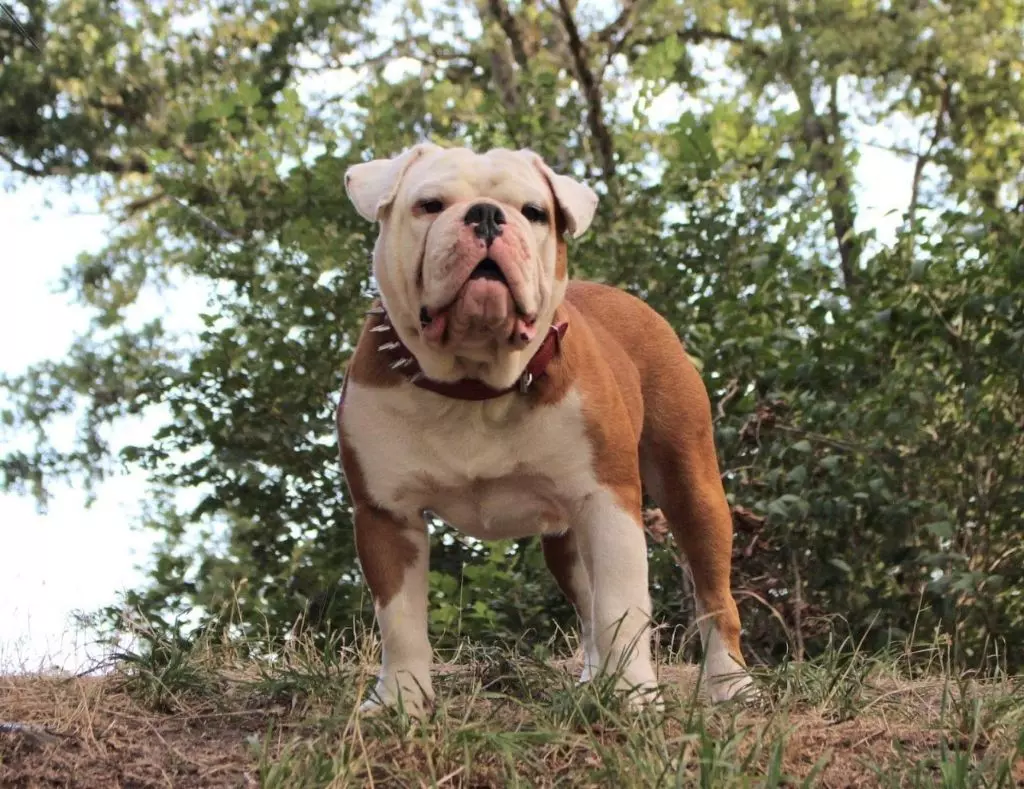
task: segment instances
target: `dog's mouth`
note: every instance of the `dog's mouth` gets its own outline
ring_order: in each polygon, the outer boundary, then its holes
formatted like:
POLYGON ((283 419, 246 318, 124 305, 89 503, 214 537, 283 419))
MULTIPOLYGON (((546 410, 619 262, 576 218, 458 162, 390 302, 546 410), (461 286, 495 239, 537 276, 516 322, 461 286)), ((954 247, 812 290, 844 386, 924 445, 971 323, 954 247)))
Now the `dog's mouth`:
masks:
MULTIPOLYGON (((507 340, 515 347, 523 347, 534 336, 536 316, 527 314, 513 292, 505 273, 500 265, 493 258, 487 257, 480 261, 471 272, 467 278, 460 293, 473 282, 483 280, 498 283, 507 289, 511 308, 510 312, 511 330, 507 340)), ((449 314, 461 297, 457 297, 450 304, 439 309, 431 309, 422 305, 419 316, 422 331, 424 338, 435 343, 444 344, 448 335, 446 331, 449 325, 449 314)))
POLYGON ((492 258, 484 258, 469 275, 469 280, 480 279, 486 279, 498 281, 502 283, 508 287, 508 282, 506 277, 500 266, 492 258))

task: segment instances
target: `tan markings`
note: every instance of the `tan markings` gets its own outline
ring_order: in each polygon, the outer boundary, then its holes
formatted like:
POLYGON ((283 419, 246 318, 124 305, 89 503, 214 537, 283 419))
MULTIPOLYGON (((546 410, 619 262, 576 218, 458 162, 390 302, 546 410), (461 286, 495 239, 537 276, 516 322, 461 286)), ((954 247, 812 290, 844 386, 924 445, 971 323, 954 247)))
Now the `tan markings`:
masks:
POLYGON ((375 504, 370 498, 356 451, 346 438, 342 423, 343 404, 348 380, 348 375, 342 389, 342 404, 338 409, 338 434, 342 467, 354 511, 355 542, 361 568, 377 607, 384 608, 401 587, 406 571, 417 559, 416 546, 402 533, 407 527, 395 516, 375 504))
MULTIPOLYGON (((592 283, 570 282, 564 303, 558 309, 554 320, 570 322, 560 353, 530 394, 532 405, 559 403, 573 387, 580 392, 598 480, 611 491, 627 513, 641 525, 641 466, 648 490, 663 508, 679 544, 687 554, 703 608, 712 616, 731 655, 739 661, 739 619, 730 589, 732 527, 714 450, 709 402, 703 383, 669 324, 641 301, 617 289, 592 283)), ((388 368, 367 330, 382 319, 372 315, 349 369, 353 380, 376 386, 394 386, 402 379, 388 368)))
MULTIPOLYGON (((707 392, 670 325, 641 301, 613 287, 579 282, 568 284, 567 248, 560 232, 583 233, 593 220, 597 197, 588 187, 552 172, 535 154, 495 151, 485 156, 441 149, 422 157, 403 179, 380 162, 354 172, 353 198, 377 205, 378 177, 393 180, 394 208, 384 214, 373 267, 406 346, 416 353, 422 370, 441 381, 472 374, 497 387, 515 381, 531 352, 490 354, 474 347, 430 349, 419 337, 418 311, 425 302, 444 304, 464 283, 442 276, 447 256, 444 228, 464 233, 459 203, 480 197, 516 206, 555 199, 549 227, 532 226, 524 237, 536 246, 520 263, 524 289, 546 330, 549 317, 570 323, 559 355, 525 397, 513 395, 483 404, 446 403, 413 387, 396 388, 403 378, 378 349, 382 316, 370 317, 349 367, 351 412, 338 420, 341 455, 355 511, 358 555, 376 602, 385 647, 381 683, 388 690, 403 671, 429 684, 429 646, 426 636, 426 531, 414 531, 422 503, 441 495, 443 507, 483 539, 512 534, 550 518, 573 522, 572 538, 545 546, 546 561, 574 604, 591 612, 582 622, 589 666, 598 666, 597 655, 612 658, 625 647, 609 631, 612 621, 626 611, 630 631, 644 636, 629 666, 642 686, 654 681, 645 634, 650 606, 645 543, 640 510, 643 483, 661 505, 693 571, 700 610, 714 620, 700 623, 710 679, 720 678, 741 664, 738 618, 730 587, 732 525, 718 473, 707 392), (411 210, 417 199, 440 199, 451 207, 429 224, 411 210), (520 472, 540 474, 545 484, 525 484, 520 472), (515 166, 525 157, 535 165, 548 190, 530 169, 515 166), (401 486, 412 486, 405 502, 397 495, 401 486)), ((749 676, 711 691, 714 698, 727 699, 750 682, 749 676)))
MULTIPOLYGON (((381 345, 398 339, 393 331, 381 332, 374 332, 373 329, 380 327, 387 322, 388 318, 375 312, 367 316, 355 350, 349 362, 346 377, 358 382, 380 387, 391 387, 399 385, 405 378, 397 371, 391 370, 389 366, 394 356, 378 350, 381 345)), ((373 305, 374 310, 381 308, 380 302, 376 300, 373 305)))
POLYGON ((593 615, 594 591, 580 545, 580 533, 578 526, 560 535, 544 536, 541 541, 546 565, 563 593, 575 609, 579 622, 581 648, 584 660, 580 681, 590 681, 598 669, 600 662, 593 633, 593 615))
POLYGON ((592 283, 571 283, 566 297, 581 313, 617 340, 616 345, 629 349, 630 366, 637 370, 643 395, 643 423, 640 452, 644 484, 663 509, 678 543, 687 555, 702 608, 712 616, 731 655, 742 663, 739 646, 740 621, 730 589, 732 522, 720 478, 713 438, 710 404, 704 384, 670 325, 640 300, 611 288, 592 283))
POLYGON ((562 212, 555 203, 554 231, 557 239, 556 251, 555 274, 556 280, 563 281, 568 277, 568 251, 567 244, 563 236, 565 229, 566 221, 562 212))
MULTIPOLYGON (((711 432, 710 410, 706 415, 707 428, 671 434, 667 426, 673 422, 671 411, 651 419, 645 429, 642 450, 645 469, 654 466, 645 476, 652 494, 664 512, 674 536, 689 563, 700 608, 715 624, 730 656, 743 665, 740 649, 740 619, 730 588, 730 579, 733 532, 730 512, 721 486, 711 432)), ((708 402, 702 386, 700 392, 693 390, 691 403, 708 402)))
POLYGON ((560 535, 544 536, 541 541, 546 565, 560 589, 573 606, 580 617, 589 617, 590 611, 581 610, 581 601, 586 591, 578 588, 580 580, 578 568, 583 562, 579 551, 575 533, 570 530, 560 535))
POLYGON ((671 326, 643 302, 613 287, 573 280, 555 320, 568 319, 570 327, 563 342, 561 357, 552 365, 550 378, 537 390, 538 403, 559 402, 571 385, 578 388, 583 399, 588 436, 592 443, 596 474, 603 485, 612 490, 625 510, 640 521, 641 486, 637 468, 643 469, 643 483, 665 512, 678 543, 687 554, 702 607, 711 615, 730 654, 741 664, 738 614, 730 589, 732 524, 717 465, 708 395, 702 381, 671 326))
MULTIPOLYGON (((539 383, 535 397, 538 404, 558 403, 573 386, 581 393, 587 435, 592 447, 595 474, 599 482, 614 493, 621 506, 641 525, 641 486, 637 451, 644 410, 639 374, 630 356, 614 334, 605 329, 603 319, 597 320, 581 311, 588 293, 577 288, 578 283, 570 282, 565 301, 556 314, 555 321, 568 320, 569 328, 562 342, 560 354, 549 368, 549 375, 539 383)), ((629 299, 623 292, 607 288, 611 292, 629 299)))

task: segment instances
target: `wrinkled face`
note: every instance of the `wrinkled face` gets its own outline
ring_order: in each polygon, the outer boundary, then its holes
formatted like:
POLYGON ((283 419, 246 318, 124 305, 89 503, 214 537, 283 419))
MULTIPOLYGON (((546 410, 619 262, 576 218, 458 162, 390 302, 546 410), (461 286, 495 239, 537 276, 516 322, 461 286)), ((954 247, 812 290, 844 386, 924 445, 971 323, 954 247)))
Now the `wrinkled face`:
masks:
POLYGON ((381 230, 375 251, 375 272, 387 309, 404 340, 417 339, 430 351, 482 358, 497 351, 526 349, 545 329, 563 295, 567 276, 560 230, 567 229, 578 235, 590 223, 597 197, 589 188, 551 172, 533 152, 496 150, 480 155, 465 149, 444 149, 424 144, 392 160, 380 160, 351 168, 345 182, 360 213, 380 219, 381 230))

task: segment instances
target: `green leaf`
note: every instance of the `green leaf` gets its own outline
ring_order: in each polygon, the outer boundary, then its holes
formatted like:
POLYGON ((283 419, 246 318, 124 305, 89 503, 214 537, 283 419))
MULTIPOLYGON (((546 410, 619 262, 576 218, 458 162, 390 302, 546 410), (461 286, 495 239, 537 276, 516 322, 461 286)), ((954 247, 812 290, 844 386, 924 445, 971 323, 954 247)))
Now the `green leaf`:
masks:
POLYGON ((254 106, 261 98, 260 88, 252 84, 243 84, 238 87, 236 94, 240 106, 250 107, 254 106))
POLYGON ((926 530, 935 536, 941 539, 952 539, 954 532, 954 527, 953 523, 944 520, 930 523, 925 526, 926 530))
POLYGON ((794 484, 801 484, 805 482, 808 476, 806 467, 803 465, 798 465, 789 471, 786 477, 787 481, 794 484))

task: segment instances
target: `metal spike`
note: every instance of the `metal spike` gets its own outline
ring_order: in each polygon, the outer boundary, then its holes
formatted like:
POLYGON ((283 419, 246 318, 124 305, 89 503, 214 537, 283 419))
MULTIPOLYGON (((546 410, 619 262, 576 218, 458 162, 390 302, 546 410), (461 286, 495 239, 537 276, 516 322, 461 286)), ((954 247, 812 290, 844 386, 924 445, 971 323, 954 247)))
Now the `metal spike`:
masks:
POLYGON ((392 370, 398 369, 406 366, 412 362, 412 359, 408 357, 403 357, 390 365, 392 370))
POLYGON ((396 341, 382 344, 378 347, 378 351, 380 352, 392 350, 401 347, 401 343, 396 341))
POLYGON ((365 315, 382 315, 386 313, 383 307, 375 307, 366 311, 365 315))
POLYGON ((422 379, 424 375, 422 371, 418 371, 410 377, 409 382, 414 383, 422 379))
POLYGON ((370 332, 377 333, 383 332, 390 331, 392 327, 389 323, 384 323, 374 327, 370 329, 370 332))

